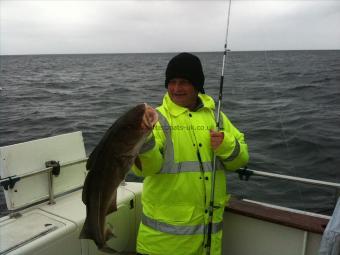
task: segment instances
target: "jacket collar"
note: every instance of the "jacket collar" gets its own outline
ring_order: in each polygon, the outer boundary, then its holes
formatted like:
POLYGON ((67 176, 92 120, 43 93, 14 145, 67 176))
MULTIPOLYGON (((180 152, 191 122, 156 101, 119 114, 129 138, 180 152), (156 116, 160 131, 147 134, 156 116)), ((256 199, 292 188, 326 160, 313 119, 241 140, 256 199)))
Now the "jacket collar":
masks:
MULTIPOLYGON (((188 108, 182 107, 174 103, 171 99, 167 92, 164 97, 163 100, 163 106, 169 111, 171 115, 176 116, 177 116, 185 112, 191 111, 188 108)), ((215 109, 215 104, 213 99, 209 96, 208 95, 199 93, 198 96, 201 101, 202 105, 197 111, 201 110, 203 108, 207 108, 213 110, 215 109)))

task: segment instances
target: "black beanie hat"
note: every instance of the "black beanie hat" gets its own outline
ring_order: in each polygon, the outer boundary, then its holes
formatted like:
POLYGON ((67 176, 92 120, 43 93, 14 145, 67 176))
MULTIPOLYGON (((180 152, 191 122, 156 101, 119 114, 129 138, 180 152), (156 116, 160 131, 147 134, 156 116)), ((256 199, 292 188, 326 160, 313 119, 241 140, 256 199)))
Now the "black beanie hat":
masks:
POLYGON ((198 91, 204 94, 205 92, 203 87, 205 78, 204 76, 200 59, 196 56, 192 54, 188 53, 180 53, 174 57, 170 60, 167 66, 166 72, 165 87, 167 88, 170 80, 176 78, 181 78, 186 79, 192 83, 194 87, 198 88, 198 91))

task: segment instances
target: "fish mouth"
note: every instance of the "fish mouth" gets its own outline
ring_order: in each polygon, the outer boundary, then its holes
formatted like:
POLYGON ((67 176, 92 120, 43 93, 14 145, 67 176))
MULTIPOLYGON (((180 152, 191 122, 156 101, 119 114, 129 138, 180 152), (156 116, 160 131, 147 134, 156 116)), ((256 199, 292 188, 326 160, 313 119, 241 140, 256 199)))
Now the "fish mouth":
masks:
POLYGON ((145 106, 145 111, 143 117, 142 126, 143 126, 147 129, 153 129, 154 125, 157 123, 158 119, 158 114, 156 110, 147 104, 145 103, 144 102, 145 106))

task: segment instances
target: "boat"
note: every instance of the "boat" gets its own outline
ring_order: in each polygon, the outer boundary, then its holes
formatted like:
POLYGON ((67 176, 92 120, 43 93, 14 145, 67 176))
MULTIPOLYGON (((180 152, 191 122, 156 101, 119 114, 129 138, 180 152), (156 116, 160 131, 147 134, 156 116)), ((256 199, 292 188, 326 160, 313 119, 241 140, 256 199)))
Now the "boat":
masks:
MULTIPOLYGON (((59 254, 70 255, 85 255, 106 254, 98 250, 92 240, 80 240, 79 235, 86 216, 86 209, 81 199, 82 187, 87 173, 85 165, 87 161, 82 133, 79 131, 7 146, 0 147, 0 183, 4 188, 7 207, 10 213, 0 219, 0 254, 55 255, 59 254)), ((331 216, 308 212, 240 198, 232 197, 225 208, 223 231, 223 254, 242 255, 318 255, 321 239, 331 216)), ((143 183, 123 181, 118 189, 117 205, 119 210, 108 215, 106 219, 106 224, 116 236, 108 241, 108 245, 120 254, 135 254, 136 238, 142 210, 141 195, 143 187, 143 183)), ((254 170, 242 169, 239 173, 241 178, 247 179, 252 174, 263 175, 318 185, 330 186, 340 190, 340 184, 268 173, 254 170)))

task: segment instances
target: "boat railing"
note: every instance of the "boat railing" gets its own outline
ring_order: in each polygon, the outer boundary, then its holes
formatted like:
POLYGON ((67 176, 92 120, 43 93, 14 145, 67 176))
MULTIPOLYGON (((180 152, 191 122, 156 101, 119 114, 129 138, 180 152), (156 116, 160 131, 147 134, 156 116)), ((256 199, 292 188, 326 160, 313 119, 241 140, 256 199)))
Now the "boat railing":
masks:
POLYGON ((240 175, 240 179, 244 180, 248 180, 250 176, 254 175, 257 176, 269 177, 271 178, 282 179, 291 181, 295 181, 308 184, 312 184, 320 186, 332 187, 338 189, 340 189, 340 183, 329 182, 327 181, 322 181, 313 179, 298 177, 293 176, 274 173, 256 170, 245 168, 239 170, 236 172, 240 175))
POLYGON ((259 176, 272 178, 291 181, 303 183, 307 184, 320 186, 324 187, 335 188, 336 192, 336 199, 335 204, 340 194, 340 183, 318 180, 293 176, 262 171, 257 170, 249 169, 246 167, 235 171, 239 174, 239 178, 242 180, 248 181, 251 176, 259 176))
MULTIPOLYGON (((32 176, 39 175, 44 173, 48 173, 47 177, 48 177, 49 200, 49 204, 55 204, 54 197, 53 180, 54 176, 58 176, 60 172, 60 168, 82 163, 87 161, 87 157, 81 159, 65 162, 61 164, 57 161, 49 161, 45 162, 45 168, 37 170, 32 171, 21 175, 16 175, 0 179, 0 186, 3 186, 5 190, 12 189, 15 185, 16 182, 20 181, 20 179, 27 178, 32 176)), ((340 197, 340 183, 305 178, 293 176, 262 171, 247 168, 243 168, 236 171, 238 173, 241 180, 248 180, 252 176, 259 176, 272 178, 298 182, 308 184, 334 188, 337 190, 337 197, 340 197)))
POLYGON ((57 161, 52 160, 50 161, 44 162, 46 167, 42 169, 38 169, 21 175, 15 175, 3 178, 0 178, 0 186, 3 186, 5 190, 8 190, 8 188, 13 189, 16 183, 22 179, 42 174, 47 173, 48 182, 49 198, 49 204, 55 204, 54 194, 53 181, 54 176, 58 176, 60 172, 60 168, 82 163, 87 161, 87 158, 83 158, 81 159, 64 162, 61 164, 57 161))

